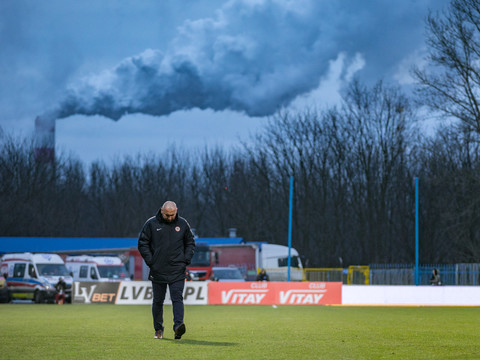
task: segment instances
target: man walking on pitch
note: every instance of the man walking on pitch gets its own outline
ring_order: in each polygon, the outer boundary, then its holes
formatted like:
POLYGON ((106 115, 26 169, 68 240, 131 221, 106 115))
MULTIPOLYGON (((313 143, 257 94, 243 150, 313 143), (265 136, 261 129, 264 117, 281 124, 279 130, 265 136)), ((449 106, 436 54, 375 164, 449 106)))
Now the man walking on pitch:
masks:
POLYGON ((153 298, 152 310, 155 333, 154 339, 163 339, 163 305, 168 284, 173 310, 175 339, 180 339, 187 329, 183 321, 184 317, 183 290, 185 285, 186 267, 190 262, 193 256, 195 245, 194 236, 188 223, 184 218, 178 216, 176 204, 172 201, 166 201, 154 217, 147 220, 139 235, 138 248, 145 262, 150 269, 149 278, 152 282, 153 298))

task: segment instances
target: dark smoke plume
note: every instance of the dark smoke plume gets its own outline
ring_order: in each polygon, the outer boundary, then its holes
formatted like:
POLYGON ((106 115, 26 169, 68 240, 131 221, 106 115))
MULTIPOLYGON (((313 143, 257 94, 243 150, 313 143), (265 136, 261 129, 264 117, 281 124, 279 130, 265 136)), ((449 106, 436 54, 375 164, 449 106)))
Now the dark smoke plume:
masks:
POLYGON ((425 14, 425 8, 432 1, 393 1, 377 0, 371 1, 345 0, 341 1, 293 0, 235 0, 229 2, 217 12, 215 17, 184 23, 176 38, 165 52, 149 49, 138 55, 125 59, 116 67, 73 84, 69 88, 57 111, 60 119, 74 114, 101 115, 116 120, 129 113, 142 113, 159 116, 191 108, 240 111, 252 116, 270 115, 299 96, 315 89, 326 74, 329 62, 343 52, 351 59, 359 53, 378 78, 393 70, 393 66, 419 46, 421 39, 414 45, 408 32, 417 33, 422 25, 417 14, 425 14), (405 29, 401 39, 398 38, 399 28, 405 29))

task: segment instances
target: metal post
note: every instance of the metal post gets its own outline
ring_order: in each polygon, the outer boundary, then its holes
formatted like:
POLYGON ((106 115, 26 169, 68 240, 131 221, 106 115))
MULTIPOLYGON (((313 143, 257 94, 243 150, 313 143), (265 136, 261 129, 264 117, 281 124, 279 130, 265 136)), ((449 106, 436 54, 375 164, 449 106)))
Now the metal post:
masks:
POLYGON ((288 236, 288 276, 287 280, 290 281, 291 267, 291 248, 292 220, 293 195, 293 176, 291 176, 290 179, 290 187, 289 208, 289 215, 288 236))
POLYGON ((419 181, 418 177, 415 177, 415 283, 417 287, 419 284, 419 185, 419 181))

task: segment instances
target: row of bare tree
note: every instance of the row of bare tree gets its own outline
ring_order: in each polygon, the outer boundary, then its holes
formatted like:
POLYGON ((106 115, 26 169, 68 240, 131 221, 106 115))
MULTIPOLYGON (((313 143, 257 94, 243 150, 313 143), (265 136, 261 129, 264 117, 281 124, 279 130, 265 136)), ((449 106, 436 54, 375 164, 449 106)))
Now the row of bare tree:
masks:
POLYGON ((431 15, 427 21, 430 49, 429 60, 435 71, 415 69, 414 74, 418 82, 418 92, 414 102, 397 88, 378 83, 370 88, 355 80, 345 93, 342 104, 326 111, 306 110, 299 113, 279 112, 253 140, 236 149, 228 151, 218 148, 189 153, 179 149, 171 149, 163 154, 126 158, 110 166, 100 162, 94 163, 87 169, 78 160, 59 156, 54 164, 36 162, 30 141, 2 136, 0 159, 0 236, 55 236, 136 237, 145 220, 154 214, 165 200, 176 200, 180 212, 201 237, 227 236, 229 228, 235 227, 244 240, 286 244, 288 234, 289 178, 294 177, 293 245, 304 256, 308 266, 340 266, 375 263, 412 263, 415 259, 415 177, 419 177, 419 230, 421 263, 480 262, 480 190, 479 115, 477 98, 480 88, 480 0, 454 0, 443 15, 431 15), (417 114, 419 102, 434 111, 431 116, 448 116, 452 120, 429 137, 424 136, 417 114))
POLYGON ((419 177, 421 263, 478 261, 480 254, 480 187, 478 143, 473 133, 464 133, 446 128, 430 138, 421 137, 414 112, 408 99, 396 89, 378 84, 371 89, 354 82, 344 99, 343 106, 322 113, 307 111, 299 114, 279 113, 252 142, 230 152, 218 148, 192 154, 174 148, 159 156, 141 156, 129 158, 110 166, 94 162, 86 172, 81 162, 60 156, 54 165, 35 162, 32 144, 12 139, 4 139, 0 159, 0 231, 3 236, 49 236, 136 237, 145 220, 153 214, 166 199, 176 200, 182 216, 186 217, 199 235, 204 237, 227 236, 229 228, 234 227, 245 240, 287 244, 288 235, 289 178, 294 177, 293 245, 307 258, 310 266, 337 266, 386 262, 414 262, 415 238, 415 197, 414 178, 419 177))

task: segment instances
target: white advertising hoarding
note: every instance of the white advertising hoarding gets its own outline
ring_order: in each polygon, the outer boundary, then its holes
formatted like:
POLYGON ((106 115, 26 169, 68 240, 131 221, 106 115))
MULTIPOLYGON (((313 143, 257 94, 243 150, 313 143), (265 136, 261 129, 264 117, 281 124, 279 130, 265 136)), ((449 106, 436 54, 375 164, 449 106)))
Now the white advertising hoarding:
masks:
MULTIPOLYGON (((111 304, 134 305, 151 305, 153 300, 152 283, 149 281, 128 281, 124 282, 74 282, 73 295, 72 299, 74 304, 111 304)), ((208 302, 208 286, 207 282, 186 282, 183 294, 185 305, 206 305, 208 302)), ((167 292, 164 304, 171 304, 170 294, 167 287, 167 292)))
MULTIPOLYGON (((116 304, 124 305, 137 304, 135 305, 145 304, 151 305, 153 300, 152 283, 149 281, 133 281, 129 282, 121 282, 117 293, 116 304)), ((183 294, 184 298, 184 305, 204 305, 208 303, 208 287, 206 282, 186 282, 183 294)), ((168 288, 164 304, 171 304, 170 294, 168 288)))
POLYGON ((342 304, 347 305, 425 305, 448 306, 480 306, 480 287, 476 286, 402 286, 361 285, 344 285, 343 292, 342 304))

